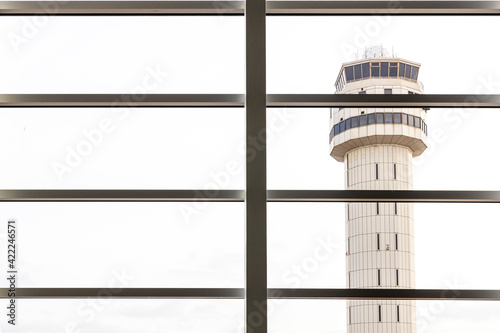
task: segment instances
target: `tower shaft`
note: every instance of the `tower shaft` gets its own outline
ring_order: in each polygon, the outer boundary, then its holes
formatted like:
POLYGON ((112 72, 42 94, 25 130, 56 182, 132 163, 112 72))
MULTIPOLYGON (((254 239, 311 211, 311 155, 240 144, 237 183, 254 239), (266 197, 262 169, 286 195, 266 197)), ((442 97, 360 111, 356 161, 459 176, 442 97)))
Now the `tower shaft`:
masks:
MULTIPOLYGON (((346 211, 347 287, 352 288, 385 288, 389 289, 404 288, 415 288, 413 205, 408 203, 351 203, 346 205, 346 211)), ((364 146, 349 151, 344 158, 346 190, 409 190, 413 189, 412 160, 412 151, 406 146, 380 144, 364 146)), ((380 332, 416 332, 415 317, 415 301, 348 301, 348 329, 349 333, 380 332)))

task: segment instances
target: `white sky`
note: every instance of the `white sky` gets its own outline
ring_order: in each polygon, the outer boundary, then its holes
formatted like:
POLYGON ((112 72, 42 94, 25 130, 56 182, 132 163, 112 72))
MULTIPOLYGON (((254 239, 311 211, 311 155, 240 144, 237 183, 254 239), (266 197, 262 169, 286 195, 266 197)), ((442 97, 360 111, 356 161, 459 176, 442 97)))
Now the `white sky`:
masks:
MULTIPOLYGON (((244 157, 240 150, 244 141, 244 109, 133 109, 126 115, 123 109, 0 109, 0 187, 4 189, 48 188, 154 188, 159 189, 204 188, 232 164, 237 166, 228 180, 221 178, 223 190, 244 188, 244 157), (86 139, 82 132, 95 130, 103 119, 109 119, 113 127, 81 162, 59 180, 53 169, 53 162, 64 163, 68 149, 74 149, 86 139)), ((211 204, 201 208, 185 203, 0 203, 0 220, 19 219, 19 287, 104 287, 122 270, 134 278, 127 279, 127 287, 244 287, 244 204, 211 204)), ((141 86, 144 78, 157 69, 166 73, 150 93, 244 93, 244 20, 240 17, 51 17, 30 33, 23 35, 33 18, 4 17, 0 18, 0 93, 128 93, 141 86), (25 38, 16 50, 9 40, 15 35, 25 38)), ((420 78, 427 93, 500 93, 499 45, 491 40, 500 27, 497 17, 393 17, 381 20, 373 17, 268 17, 268 93, 334 93, 334 83, 342 62, 353 60, 352 48, 361 50, 367 45, 382 43, 401 57, 422 63, 420 78), (369 31, 370 37, 363 40, 361 31, 369 31)), ((415 204, 416 270, 417 288, 500 288, 498 227, 499 206, 491 204, 415 204)), ((19 332, 63 332, 68 323, 75 322, 82 332, 118 331, 123 332, 237 332, 243 316, 243 301, 157 300, 115 300, 96 310, 92 320, 86 300, 22 300, 19 309, 19 332)), ((331 203, 305 204, 268 204, 269 287, 303 287, 312 288, 345 287, 344 205, 331 203), (301 278, 291 272, 293 267, 316 261, 317 265, 301 278), (324 242, 331 243, 332 253, 323 260, 313 255, 324 242)), ((475 190, 496 190, 500 189, 497 125, 500 120, 497 110, 435 110, 429 111, 429 150, 415 161, 415 189, 475 190)), ((328 109, 274 109, 268 111, 268 122, 276 125, 268 146, 268 188, 273 189, 343 189, 343 166, 328 155, 328 109)), ((419 302, 418 332, 500 332, 497 302, 419 302)), ((345 301, 288 301, 275 304, 270 317, 270 332, 345 332, 345 301)), ((0 258, 7 258, 3 235, 0 258)), ((0 329, 13 333, 2 319, 0 329)))

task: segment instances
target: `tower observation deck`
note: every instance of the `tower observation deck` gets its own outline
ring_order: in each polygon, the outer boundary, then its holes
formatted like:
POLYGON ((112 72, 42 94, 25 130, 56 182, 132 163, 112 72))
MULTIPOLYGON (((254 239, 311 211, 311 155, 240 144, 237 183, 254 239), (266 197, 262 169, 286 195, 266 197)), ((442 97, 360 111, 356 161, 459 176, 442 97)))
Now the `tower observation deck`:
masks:
MULTIPOLYGON (((345 172, 345 185, 347 190, 411 190, 413 186, 412 158, 421 154, 426 149, 427 131, 426 117, 427 110, 420 108, 331 108, 330 113, 330 144, 331 156, 339 162, 344 162, 345 172)), ((414 233, 413 203, 347 203, 346 208, 346 283, 348 288, 415 288, 414 233)), ((336 94, 423 94, 422 86, 418 81, 420 64, 405 59, 388 57, 384 54, 375 54, 375 56, 343 64, 336 82, 336 94)), ((415 301, 369 300, 355 300, 347 302, 348 333, 416 333, 416 310, 415 301)))

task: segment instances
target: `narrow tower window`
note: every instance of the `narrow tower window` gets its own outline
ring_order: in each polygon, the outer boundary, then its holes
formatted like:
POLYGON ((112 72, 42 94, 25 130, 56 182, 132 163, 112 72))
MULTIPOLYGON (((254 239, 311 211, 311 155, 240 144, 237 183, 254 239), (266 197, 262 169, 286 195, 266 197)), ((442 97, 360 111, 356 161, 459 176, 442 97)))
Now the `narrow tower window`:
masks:
POLYGON ((400 316, 399 305, 397 305, 397 322, 400 322, 400 316))
POLYGON ((390 76, 388 75, 389 69, 389 63, 387 62, 381 62, 381 77, 386 77, 390 76))
POLYGON ((392 89, 384 89, 384 93, 387 94, 392 94, 392 89))
POLYGON ((382 285, 381 284, 381 276, 380 269, 378 269, 378 286, 382 285))
POLYGON ((379 305, 378 313, 379 315, 379 322, 383 321, 382 320, 381 311, 381 305, 379 305))
POLYGON ((380 234, 377 234, 377 250, 380 250, 380 234))
POLYGON ((396 286, 399 286, 399 273, 397 268, 396 271, 396 286))
POLYGON ((350 220, 350 206, 351 205, 347 204, 347 220, 350 220))
POLYGON ((395 215, 399 214, 398 213, 397 208, 397 204, 396 202, 394 207, 395 209, 395 215))
POLYGON ((352 323, 351 318, 351 307, 349 307, 349 325, 352 323))
POLYGON ((403 113, 402 116, 402 123, 406 125, 408 125, 408 115, 403 113))
POLYGON ((368 115, 368 125, 375 124, 376 120, 375 114, 373 113, 369 114, 368 115))
POLYGON ((368 124, 367 121, 367 116, 364 111, 361 111, 361 115, 362 114, 359 118, 359 126, 366 126, 368 124))
POLYGON ((379 171, 378 173, 379 169, 378 171, 379 167, 378 169, 378 164, 376 164, 376 179, 379 179, 379 171))
POLYGON ((394 164, 394 179, 397 179, 396 168, 396 164, 394 164))
POLYGON ((376 213, 378 216, 379 212, 379 204, 377 201, 376 206, 376 213))
POLYGON ((363 63, 362 66, 363 78, 365 79, 370 78, 370 64, 368 61, 367 63, 363 63))
POLYGON ((398 235, 396 232, 395 237, 395 249, 398 250, 398 235))

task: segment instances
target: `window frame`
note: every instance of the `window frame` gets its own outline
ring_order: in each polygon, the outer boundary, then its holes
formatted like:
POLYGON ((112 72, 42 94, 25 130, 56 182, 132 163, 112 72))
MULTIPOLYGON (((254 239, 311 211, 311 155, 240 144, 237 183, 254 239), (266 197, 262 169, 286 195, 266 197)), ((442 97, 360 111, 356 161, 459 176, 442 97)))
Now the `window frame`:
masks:
MULTIPOLYGON (((130 1, 138 6, 120 6, 122 1, 116 1, 115 6, 105 7, 97 2, 86 7, 76 7, 73 3, 60 4, 59 11, 46 13, 50 15, 244 15, 246 20, 247 28, 247 66, 265 63, 265 15, 295 15, 315 13, 325 15, 345 15, 360 14, 371 15, 374 4, 365 3, 361 6, 341 0, 342 8, 330 1, 326 1, 315 8, 308 8, 308 4, 298 9, 288 2, 271 1, 267 3, 261 0, 244 3, 208 2, 203 4, 186 1, 180 8, 169 7, 168 1, 159 1, 155 4, 130 1), (254 41, 258 47, 249 49, 254 41)), ((241 108, 246 101, 246 107, 259 111, 251 114, 247 111, 247 136, 265 129, 266 94, 261 91, 265 84, 265 69, 256 73, 247 72, 247 91, 242 103, 241 96, 225 95, 213 99, 194 95, 180 96, 147 96, 135 105, 140 107, 163 106, 167 107, 193 105, 205 107, 227 106, 229 102, 241 108)), ((41 193, 33 190, 2 190, 2 201, 104 201, 108 200, 125 201, 186 201, 195 200, 194 194, 189 191, 164 190, 166 191, 122 190, 112 192, 77 190, 61 190, 41 193)), ((118 297, 151 297, 155 298, 172 297, 204 298, 208 297, 231 298, 246 298, 247 313, 258 310, 250 304, 257 299, 265 309, 267 304, 267 287, 253 283, 256 275, 249 275, 248 265, 246 290, 226 288, 214 290, 176 290, 169 288, 150 290, 146 288, 125 288, 118 297)), ((482 15, 500 15, 498 3, 487 6, 480 2, 469 7, 461 6, 460 1, 430 1, 423 5, 417 1, 409 1, 396 11, 391 11, 390 1, 381 1, 379 14, 398 15, 461 15, 465 14, 482 15)), ((113 95, 101 96, 86 94, 76 95, 70 100, 63 95, 49 96, 14 96, 5 94, 0 96, 0 106, 18 106, 45 107, 53 105, 74 107, 89 106, 116 106, 113 95)), ((388 199, 404 199, 413 202, 439 202, 446 199, 456 203, 471 202, 500 202, 500 192, 484 193, 487 191, 454 191, 450 193, 431 191, 400 193, 395 196, 382 190, 388 199)), ((500 300, 500 290, 487 291, 461 290, 458 297, 453 292, 441 290, 432 291, 415 289, 409 292, 411 299, 441 299, 450 295, 455 299, 500 300)), ((43 288, 42 293, 38 290, 22 290, 24 297, 43 298, 70 298, 87 297, 96 298, 95 290, 88 288, 61 290, 57 288, 43 288)), ((258 186, 247 185, 247 207, 254 207, 255 214, 265 212, 266 203, 277 198, 287 198, 287 193, 273 192, 258 186)), ((470 95, 427 96, 428 99, 418 98, 412 99, 424 107, 435 105, 465 108, 470 108, 470 95)), ((357 297, 354 290, 323 290, 321 296, 310 291, 284 290, 281 297, 339 297, 346 300, 357 297)), ((32 4, 14 3, 8 8, 0 4, 0 15, 33 15, 41 12, 37 1, 32 4)), ((320 201, 375 200, 372 192, 353 195, 339 190, 328 196, 322 197, 317 193, 310 195, 320 201)), ((249 181, 256 181, 259 185, 261 178, 266 178, 265 161, 260 154, 254 164, 247 164, 249 181)), ((245 198, 242 191, 221 191, 212 198, 201 198, 202 201, 227 201, 242 202, 245 198)), ((372 296, 365 295, 364 299, 394 299, 392 291, 380 289, 372 296)), ((491 106, 500 107, 497 95, 479 101, 471 107, 491 106)), ((266 218, 259 220, 253 216, 246 222, 257 221, 256 225, 265 237, 266 218)), ((245 318, 246 326, 258 333, 268 332, 266 324, 256 329, 250 326, 247 314, 245 318)), ((265 279, 266 264, 250 265, 265 279)), ((394 95, 384 99, 387 105, 404 107, 405 102, 394 103, 394 95)), ((255 230, 249 229, 248 239, 256 241, 255 230)), ((246 247, 252 251, 257 250, 265 252, 265 248, 246 247)), ((251 252, 261 259, 266 260, 256 252, 251 252)), ((381 308, 379 304, 379 320, 381 320, 381 308)), ((419 70, 414 79, 418 80, 419 70)), ((407 99, 406 107, 411 107, 407 99)), ((428 131, 424 124, 424 132, 428 131)), ((267 323, 267 316, 263 320, 267 323)))

